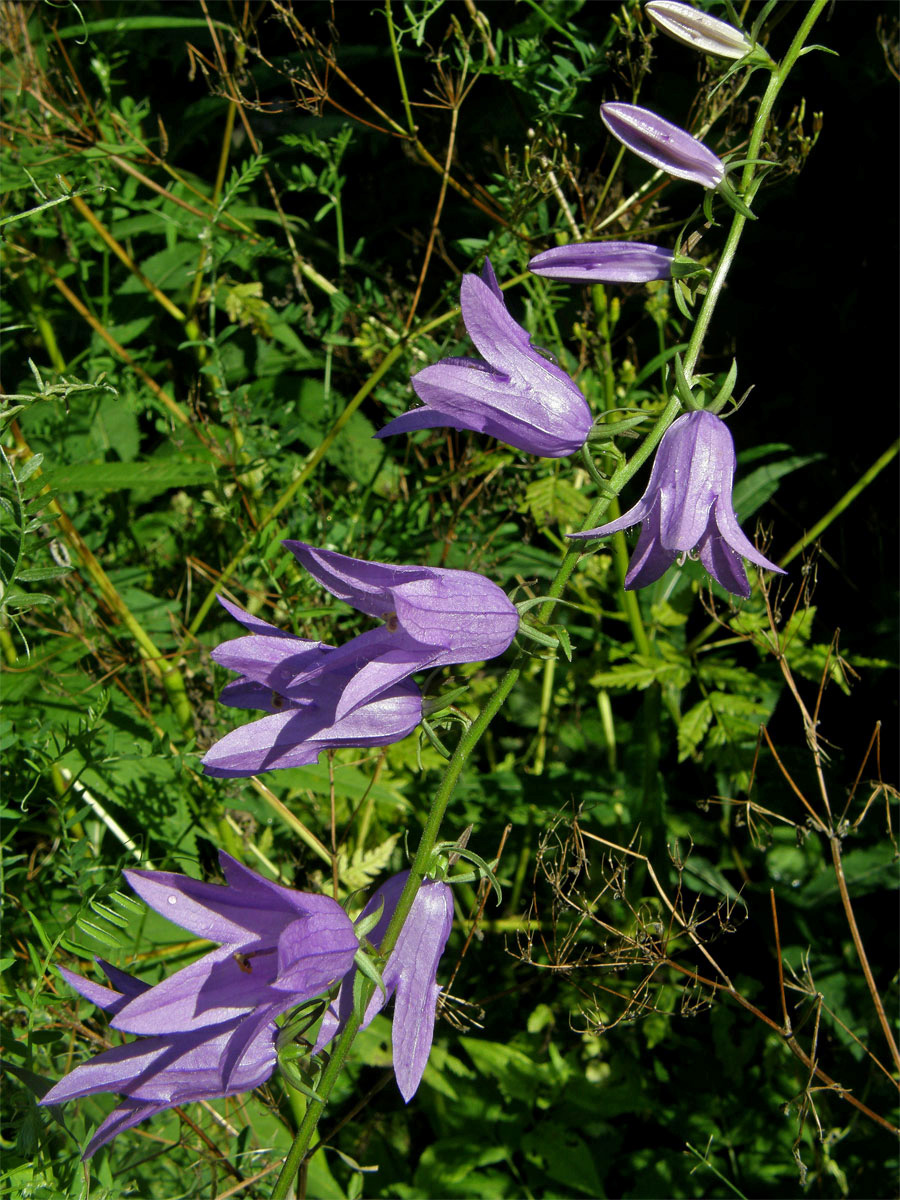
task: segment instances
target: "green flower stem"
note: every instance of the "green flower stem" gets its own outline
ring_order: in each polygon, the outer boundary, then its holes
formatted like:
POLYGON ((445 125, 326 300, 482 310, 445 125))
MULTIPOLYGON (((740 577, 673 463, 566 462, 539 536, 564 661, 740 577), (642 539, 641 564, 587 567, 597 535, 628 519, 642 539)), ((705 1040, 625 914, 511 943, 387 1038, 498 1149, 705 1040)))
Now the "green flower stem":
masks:
MULTIPOLYGON (((684 360, 684 370, 689 386, 692 378, 713 313, 726 278, 732 264, 747 218, 735 211, 725 246, 710 283, 695 324, 684 360)), ((755 118, 748 145, 747 159, 757 160, 766 128, 776 98, 801 52, 807 37, 828 0, 813 0, 787 53, 776 71, 772 73, 755 118)), ((741 182, 741 198, 750 206, 764 176, 756 174, 756 162, 750 161, 744 167, 741 182)))

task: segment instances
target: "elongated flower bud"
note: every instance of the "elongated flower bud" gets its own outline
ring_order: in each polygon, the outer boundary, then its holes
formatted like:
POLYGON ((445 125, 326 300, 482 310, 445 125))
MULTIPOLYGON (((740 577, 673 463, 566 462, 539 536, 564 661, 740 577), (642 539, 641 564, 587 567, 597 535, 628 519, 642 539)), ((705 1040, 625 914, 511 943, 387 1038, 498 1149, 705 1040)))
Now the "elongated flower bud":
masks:
POLYGON ((636 242, 611 241, 602 243, 583 243, 554 247, 533 257, 528 264, 528 269, 539 276, 563 281, 591 283, 604 282, 639 283, 670 278, 672 272, 673 252, 651 244, 636 242))
POLYGON ((699 51, 731 59, 744 58, 753 48, 752 43, 739 31, 725 22, 678 0, 653 0, 644 6, 646 13, 657 26, 674 39, 699 51))
POLYGON ((725 176, 725 167, 722 161, 701 142, 682 129, 647 109, 626 103, 613 102, 601 105, 601 117, 610 132, 628 148, 658 168, 674 176, 695 182, 708 189, 718 188, 725 176))

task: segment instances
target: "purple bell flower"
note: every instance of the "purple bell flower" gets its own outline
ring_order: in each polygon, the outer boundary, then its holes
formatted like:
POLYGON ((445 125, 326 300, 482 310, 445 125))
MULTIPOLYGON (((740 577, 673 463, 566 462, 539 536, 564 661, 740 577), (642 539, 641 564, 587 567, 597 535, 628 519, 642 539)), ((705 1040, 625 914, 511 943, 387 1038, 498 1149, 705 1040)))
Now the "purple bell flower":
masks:
POLYGON ((641 532, 625 578, 626 590, 646 586, 659 579, 680 554, 698 557, 711 576, 727 591, 745 598, 751 594, 741 556, 759 566, 782 574, 786 573, 757 550, 740 529, 732 504, 732 485, 735 463, 733 438, 723 420, 708 411, 696 411, 678 417, 665 433, 657 450, 648 486, 638 503, 613 522, 585 532, 568 535, 573 538, 597 538, 627 529, 641 521, 641 532))
POLYGON ((444 427, 481 432, 517 449, 542 457, 566 457, 582 447, 593 422, 582 392, 564 371, 531 346, 529 334, 511 318, 489 260, 485 259, 482 275, 466 274, 461 284, 460 303, 466 330, 484 361, 457 357, 445 358, 412 377, 413 388, 425 405, 393 420, 375 435, 380 438, 427 428, 444 427))
POLYGON ((552 248, 534 256, 527 265, 532 273, 551 279, 571 282, 590 283, 614 282, 619 283, 640 283, 671 278, 674 252, 651 244, 636 242, 608 241, 571 244, 552 248))
MULTIPOLYGON (((366 1028, 393 995, 395 1000, 392 1030, 392 1052, 396 1082, 407 1104, 416 1092, 425 1069, 432 1044, 437 1001, 441 989, 436 982, 437 968, 451 931, 453 918, 452 889, 445 883, 426 878, 420 887, 396 944, 382 972, 386 996, 378 988, 369 1002, 361 1028, 366 1028)), ((353 1010, 353 982, 355 971, 350 971, 345 978, 335 1000, 324 1015, 314 1050, 319 1051, 342 1031, 353 1010)), ((383 899, 384 907, 381 917, 368 938, 377 947, 385 934, 409 875, 405 870, 388 880, 368 902, 359 919, 375 911, 383 899)))
POLYGON ((611 133, 629 149, 655 166, 673 176, 695 182, 708 189, 717 188, 725 179, 725 167, 722 161, 701 142, 682 129, 647 109, 626 103, 613 102, 600 105, 601 118, 611 133))
POLYGON ((480 574, 452 569, 391 565, 360 560, 293 540, 284 543, 317 582, 348 604, 386 623, 337 648, 293 637, 223 601, 224 606, 251 631, 251 636, 223 643, 212 653, 215 660, 244 676, 223 690, 222 701, 237 707, 268 708, 272 714, 233 731, 212 746, 202 761, 207 774, 229 777, 249 775, 263 770, 312 762, 325 746, 386 744, 407 736, 421 718, 421 695, 407 677, 417 671, 458 663, 480 662, 506 651, 518 628, 518 612, 500 588, 480 574))
MULTIPOLYGON (((83 1153, 85 1161, 120 1133, 170 1107, 203 1099, 218 1098, 252 1090, 272 1076, 276 1063, 274 1011, 264 1010, 190 1033, 150 1036, 106 1050, 70 1072, 43 1096, 41 1105, 54 1105, 103 1091, 123 1093, 125 1098, 98 1127, 83 1153)), ((61 968, 61 974, 75 991, 107 1011, 117 1013, 128 1001, 153 989, 142 981, 98 959, 115 990, 107 988, 61 968)))
POLYGON ((250 636, 233 639, 218 646, 211 655, 221 666, 241 672, 242 678, 226 685, 219 697, 222 704, 237 708, 260 709, 270 714, 231 731, 211 747, 202 761, 206 775, 229 778, 247 776, 271 769, 294 767, 314 763, 322 750, 347 746, 361 747, 393 743, 408 735, 421 721, 422 696, 413 681, 403 680, 387 688, 375 698, 338 718, 336 710, 343 692, 358 668, 354 662, 345 660, 329 670, 336 649, 320 642, 308 641, 282 631, 219 596, 224 608, 250 631, 250 636), (324 665, 324 672, 315 673, 315 667, 324 665))
POLYGON ((220 861, 228 884, 219 886, 169 872, 124 871, 129 884, 149 906, 197 936, 222 945, 153 987, 107 964, 100 963, 116 991, 63 971, 64 978, 82 995, 113 1014, 112 1028, 147 1036, 104 1052, 71 1072, 45 1094, 42 1104, 53 1104, 101 1091, 119 1091, 127 1098, 98 1129, 87 1149, 86 1158, 117 1134, 161 1110, 196 1099, 225 1096, 252 1089, 271 1075, 276 1061, 274 1019, 283 1012, 325 991, 349 970, 359 946, 353 924, 337 902, 326 896, 298 891, 270 882, 220 851, 220 861))

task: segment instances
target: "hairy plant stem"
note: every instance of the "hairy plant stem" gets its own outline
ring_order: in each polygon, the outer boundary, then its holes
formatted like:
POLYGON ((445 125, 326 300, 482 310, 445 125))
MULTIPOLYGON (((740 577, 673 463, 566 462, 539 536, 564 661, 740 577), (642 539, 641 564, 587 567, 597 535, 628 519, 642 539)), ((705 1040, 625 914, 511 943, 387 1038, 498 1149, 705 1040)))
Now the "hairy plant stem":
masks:
MULTIPOLYGON (((803 48, 804 43, 828 0, 813 0, 789 49, 776 70, 772 72, 754 121, 748 145, 747 158, 741 180, 741 197, 749 207, 764 177, 756 172, 756 162, 774 102, 803 48)), ((685 377, 690 384, 715 307, 734 258, 747 218, 735 211, 725 246, 712 278, 693 329, 684 360, 685 377)))

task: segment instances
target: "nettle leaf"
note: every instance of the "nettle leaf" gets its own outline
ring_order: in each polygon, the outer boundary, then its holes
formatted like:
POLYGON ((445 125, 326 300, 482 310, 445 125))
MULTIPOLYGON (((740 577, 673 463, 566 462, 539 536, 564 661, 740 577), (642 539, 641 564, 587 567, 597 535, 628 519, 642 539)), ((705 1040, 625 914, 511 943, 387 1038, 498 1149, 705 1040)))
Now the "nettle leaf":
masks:
POLYGON ((357 849, 348 857, 344 851, 338 855, 338 871, 340 883, 350 891, 367 888, 374 879, 388 868, 393 851, 400 837, 399 833, 393 835, 374 849, 367 851, 357 849))
POLYGON ((687 663, 676 661, 667 661, 657 658, 635 654, 631 660, 607 671, 600 671, 591 676, 590 685, 597 688, 634 688, 640 690, 645 689, 655 682, 677 688, 684 688, 692 677, 687 663))
POLYGON ((590 509, 590 499, 562 475, 548 475, 543 478, 534 480, 527 486, 523 501, 518 511, 529 513, 538 524, 542 526, 555 523, 577 527, 590 509))
POLYGON ((705 698, 684 714, 678 728, 678 762, 683 761, 688 758, 694 756, 708 729, 713 716, 713 710, 709 699, 705 698))

